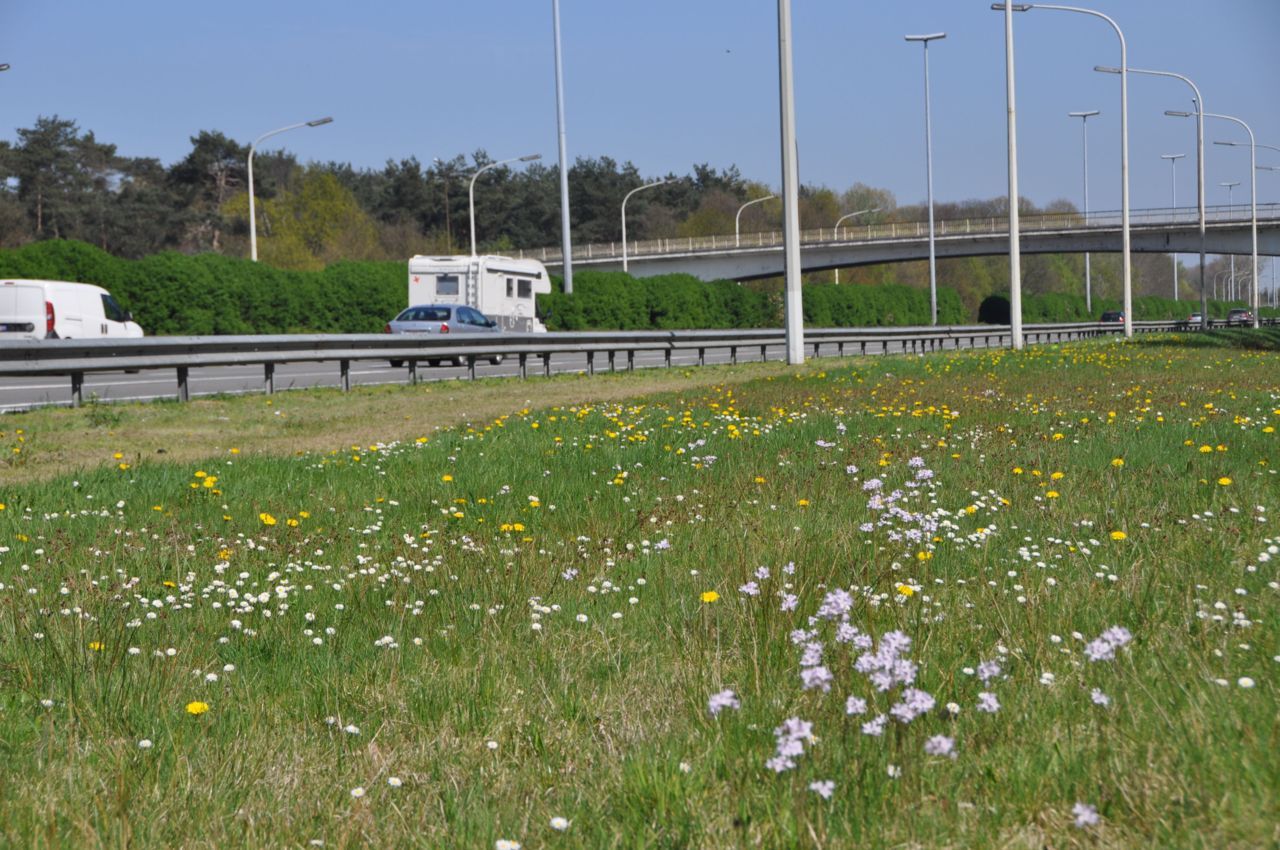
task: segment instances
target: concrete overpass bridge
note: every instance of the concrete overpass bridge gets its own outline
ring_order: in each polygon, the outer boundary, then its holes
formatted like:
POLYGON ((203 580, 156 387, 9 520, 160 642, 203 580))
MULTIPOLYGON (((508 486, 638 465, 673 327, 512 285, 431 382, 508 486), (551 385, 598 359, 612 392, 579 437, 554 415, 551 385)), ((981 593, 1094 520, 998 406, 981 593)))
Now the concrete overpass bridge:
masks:
MULTIPOLYGON (((639 277, 681 272, 705 279, 745 280, 783 275, 784 261, 781 232, 760 232, 740 235, 663 239, 627 243, 629 271, 639 277)), ((928 230, 925 222, 899 222, 804 231, 802 235, 801 265, 806 272, 887 263, 925 260, 928 256, 928 230)), ((1121 252, 1120 213, 1101 213, 1028 215, 1020 218, 1022 253, 1121 252)), ((1131 247, 1132 252, 1199 254, 1198 212, 1194 207, 1130 211, 1131 247)), ((936 221, 936 255, 940 258, 1004 255, 1008 252, 1008 219, 997 217, 936 221)), ((1208 254, 1251 254, 1250 211, 1247 205, 1208 208, 1205 248, 1208 254)), ((622 270, 622 243, 574 246, 574 267, 607 270, 622 270)), ((1258 254, 1280 257, 1280 203, 1258 206, 1258 254)), ((521 251, 518 256, 539 259, 555 271, 563 265, 560 249, 521 251)))

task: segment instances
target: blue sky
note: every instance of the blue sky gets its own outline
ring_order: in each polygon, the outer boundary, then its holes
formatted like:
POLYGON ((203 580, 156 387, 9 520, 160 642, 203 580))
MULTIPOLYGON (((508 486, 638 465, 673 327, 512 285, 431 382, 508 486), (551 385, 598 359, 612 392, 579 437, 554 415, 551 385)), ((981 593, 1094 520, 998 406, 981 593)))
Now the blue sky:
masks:
MULTIPOLYGON (((0 77, 0 139, 46 114, 72 118, 127 155, 152 155, 169 164, 189 151, 189 137, 202 129, 218 129, 245 143, 270 128, 329 114, 336 123, 275 138, 304 160, 338 160, 369 168, 412 155, 425 162, 483 148, 497 159, 539 151, 549 163, 557 157, 551 2, 402 0, 284 2, 228 0, 214 4, 147 0, 6 0, 0 10, 0 60, 14 66, 0 77)), ((931 45, 936 197, 941 200, 1002 196, 1006 191, 1003 19, 980 0, 852 1, 794 0, 793 19, 801 180, 842 190, 857 181, 891 189, 902 204, 924 200, 922 48, 901 40, 906 33, 947 31, 948 39, 931 45)), ((632 160, 645 175, 688 172, 693 162, 738 166, 745 178, 779 184, 776 4, 771 0, 649 0, 643 3, 561 0, 569 155, 632 160)), ((1038 203, 1081 196, 1080 126, 1067 111, 1101 109, 1090 127, 1090 207, 1099 210, 1119 207, 1119 81, 1091 70, 1095 64, 1119 65, 1118 42, 1105 23, 1085 16, 1037 10, 1016 18, 1021 193, 1038 203)), ((1259 142, 1280 146, 1280 0, 1087 0, 1119 21, 1128 36, 1131 66, 1179 71, 1197 80, 1209 111, 1238 115, 1252 124, 1259 142)), ((1194 122, 1163 117, 1164 109, 1191 109, 1188 89, 1175 81, 1133 77, 1130 83, 1132 204, 1136 208, 1168 205, 1171 173, 1162 153, 1187 153, 1177 169, 1179 203, 1194 202, 1194 122)), ((1235 201, 1247 201, 1248 151, 1208 146, 1209 204, 1226 202, 1219 181, 1243 180, 1235 201)), ((1280 173, 1259 173, 1259 201, 1280 202, 1280 173)), ((1242 131, 1223 122, 1208 122, 1208 139, 1246 140, 1242 131)), ((1280 164, 1280 154, 1260 150, 1259 163, 1280 164)))

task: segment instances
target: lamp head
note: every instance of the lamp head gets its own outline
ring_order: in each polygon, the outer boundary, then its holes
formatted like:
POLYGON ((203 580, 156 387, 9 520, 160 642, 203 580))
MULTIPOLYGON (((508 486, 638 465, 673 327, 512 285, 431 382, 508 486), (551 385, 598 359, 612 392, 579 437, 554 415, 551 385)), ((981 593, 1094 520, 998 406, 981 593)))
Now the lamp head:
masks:
POLYGON ((944 32, 921 35, 907 35, 903 38, 909 42, 923 42, 927 44, 930 41, 944 39, 948 36, 944 32))
POLYGON ((8 63, 0 64, 0 72, 6 71, 10 69, 10 65, 8 63))
POLYGON ((1187 155, 1184 154, 1166 154, 1161 156, 1162 159, 1171 160, 1175 160, 1183 158, 1187 155))
POLYGON ((1116 67, 1106 66, 1095 66, 1094 69, 1095 72, 1115 74, 1121 73, 1121 69, 1116 67))
MULTIPOLYGON (((1012 11, 1019 12, 1024 12, 1034 8, 1032 4, 1012 4, 1012 11)), ((1002 3, 992 3, 990 8, 994 11, 1005 11, 1006 5, 1002 3)))
POLYGON ((1086 119, 1089 117, 1100 115, 1100 110, 1093 110, 1089 111, 1069 112, 1068 117, 1077 117, 1086 119))
POLYGON ((305 123, 309 127, 315 127, 331 123, 335 120, 331 117, 323 117, 323 118, 312 120, 305 123))
POLYGON ((1182 111, 1166 110, 1164 114, 1170 117, 1193 117, 1193 113, 1182 111))
POLYGON ((524 162, 536 161, 541 159, 541 153, 537 154, 533 154, 519 157, 519 161, 524 162))
POLYGON ((1231 141, 1214 141, 1214 145, 1233 146, 1247 146, 1243 143, 1231 141))

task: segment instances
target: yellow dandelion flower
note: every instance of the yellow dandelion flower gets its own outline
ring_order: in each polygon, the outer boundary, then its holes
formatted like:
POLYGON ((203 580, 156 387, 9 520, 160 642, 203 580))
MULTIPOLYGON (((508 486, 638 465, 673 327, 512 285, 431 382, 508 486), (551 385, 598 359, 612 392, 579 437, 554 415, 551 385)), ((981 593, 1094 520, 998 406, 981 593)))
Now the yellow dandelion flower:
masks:
POLYGON ((92 651, 99 652, 105 648, 105 644, 99 641, 93 641, 88 643, 88 649, 92 651))
POLYGON ((1110 462, 1113 467, 1120 468, 1125 465, 1124 459, 1117 457, 1110 462))
POLYGON ((310 512, 303 510, 298 511, 298 516, 303 519, 306 519, 311 517, 310 512))
POLYGON ((299 526, 299 521, 294 518, 290 518, 286 520, 286 524, 288 527, 295 528, 299 526))
POLYGON ((1056 499, 1060 497, 1060 493, 1057 491, 1051 490, 1046 492, 1045 497, 1049 499, 1056 499))
POLYGON ((188 703, 185 707, 186 712, 193 716, 198 716, 208 712, 210 707, 208 703, 201 701, 193 701, 188 703))
POLYGON ((716 591, 712 590, 701 593, 701 599, 702 603, 714 603, 721 597, 716 591))
POLYGON ((1230 477, 1223 476, 1218 479, 1217 482, 1220 486, 1228 486, 1233 483, 1230 477))
POLYGON ((264 512, 259 514, 259 519, 262 524, 269 527, 277 524, 276 518, 268 513, 264 512))
POLYGON ((1127 534, 1123 531, 1119 530, 1115 530, 1110 533, 1110 539, 1117 541, 1121 541, 1127 539, 1127 534))
POLYGON ((762 476, 757 476, 753 479, 755 484, 764 484, 767 480, 762 476))
POLYGON ((912 596, 916 591, 911 586, 904 584, 898 584, 896 587, 897 592, 902 595, 908 597, 912 596))
POLYGON ((810 503, 808 499, 799 499, 796 504, 801 507, 807 507, 810 503))
POLYGON ((446 474, 441 476, 441 481, 446 483, 451 482, 454 480, 452 475, 446 474))

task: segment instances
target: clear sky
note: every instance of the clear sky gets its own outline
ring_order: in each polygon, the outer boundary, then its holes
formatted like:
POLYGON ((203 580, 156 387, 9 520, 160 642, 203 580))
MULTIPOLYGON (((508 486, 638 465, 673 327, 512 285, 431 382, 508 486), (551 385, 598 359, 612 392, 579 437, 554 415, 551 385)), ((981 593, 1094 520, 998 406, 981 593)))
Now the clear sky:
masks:
MULTIPOLYGON (((243 142, 284 124, 332 114, 336 123, 272 139, 306 160, 337 160, 368 168, 411 155, 425 162, 483 148, 497 159, 539 151, 552 164, 557 154, 551 0, 342 0, 222 0, 216 3, 149 0, 1 0, 0 61, 13 64, 0 78, 0 139, 48 114, 71 118, 127 155, 180 159, 199 130, 218 129, 243 142)), ((841 190, 858 181, 892 190, 902 204, 925 197, 921 46, 903 42, 903 34, 946 31, 949 38, 930 47, 934 116, 935 195, 940 201, 999 196, 1006 192, 1003 24, 986 0, 794 0, 793 19, 801 181, 841 190)), ((569 156, 606 156, 635 162, 643 174, 687 173, 694 162, 737 166, 746 178, 779 185, 776 3, 771 0, 561 0, 569 156)), ((1090 125, 1090 199, 1093 210, 1119 208, 1119 79, 1091 68, 1119 64, 1118 41, 1103 21, 1081 15, 1039 10, 1016 16, 1021 193, 1041 205, 1059 197, 1081 202, 1081 123, 1067 111, 1101 109, 1090 125)), ((1117 19, 1129 39, 1130 67, 1179 71, 1199 83, 1209 111, 1236 115, 1251 123, 1260 143, 1280 145, 1280 0, 1081 0, 1117 19)), ((1189 90, 1176 81, 1133 76, 1130 84, 1132 199, 1134 209, 1169 205, 1170 167, 1160 154, 1186 153, 1176 172, 1179 204, 1194 203, 1194 121, 1164 117, 1164 109, 1191 109, 1189 90)), ((1207 146, 1208 203, 1226 202, 1219 181, 1242 180, 1235 202, 1248 201, 1248 151, 1207 146)), ((1280 173, 1260 172, 1259 201, 1280 202, 1280 173)), ((1248 140, 1234 124, 1209 121, 1207 139, 1248 140)), ((1259 163, 1280 164, 1280 153, 1260 150, 1259 163)))

